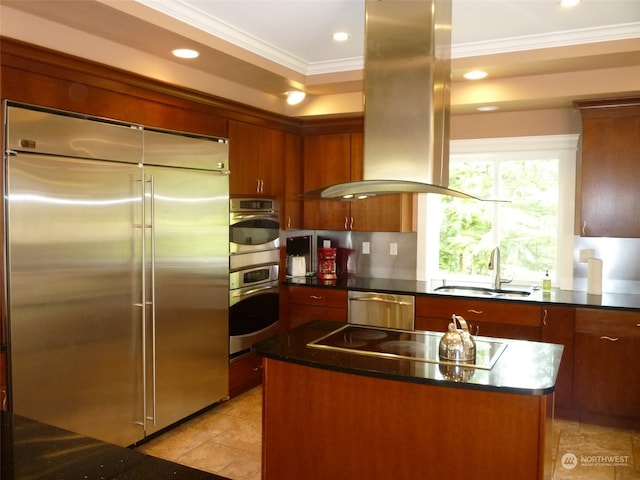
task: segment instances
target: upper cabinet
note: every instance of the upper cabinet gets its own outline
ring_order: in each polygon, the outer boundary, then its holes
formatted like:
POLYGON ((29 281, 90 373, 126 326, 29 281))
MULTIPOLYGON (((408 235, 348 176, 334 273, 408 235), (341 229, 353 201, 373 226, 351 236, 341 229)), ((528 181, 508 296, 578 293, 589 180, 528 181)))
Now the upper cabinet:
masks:
POLYGON ((258 195, 269 196, 277 196, 282 194, 284 190, 285 134, 281 131, 242 122, 230 120, 228 130, 229 141, 230 175, 230 194, 235 196, 246 195, 254 196, 258 195))
MULTIPOLYGON (((314 135, 304 137, 303 144, 303 183, 305 192, 338 183, 349 182, 353 178, 361 178, 362 174, 361 170, 352 174, 351 157, 351 133, 338 134, 314 135)), ((334 200, 304 200, 304 228, 309 229, 332 230, 345 230, 350 228, 351 211, 350 202, 334 200)))
POLYGON ((632 237, 640 237, 640 217, 635 206, 640 200, 640 192, 638 188, 637 171, 640 165, 640 97, 604 102, 580 102, 576 103, 582 114, 583 134, 582 145, 581 190, 581 219, 580 232, 581 236, 632 237))
MULTIPOLYGON (((415 194, 399 194, 374 197, 355 201, 325 200, 304 200, 304 229, 332 230, 375 231, 401 232, 415 231, 415 194)), ((338 183, 363 180, 363 157, 364 137, 362 133, 346 133, 342 134, 310 135, 304 138, 303 156, 304 162, 304 192, 338 183)))
POLYGON ((287 133, 285 136, 285 151, 284 155, 285 169, 285 179, 284 196, 282 208, 283 216, 283 224, 282 228, 286 230, 303 228, 302 219, 303 202, 298 196, 303 190, 302 171, 303 173, 302 158, 302 139, 297 135, 287 133))

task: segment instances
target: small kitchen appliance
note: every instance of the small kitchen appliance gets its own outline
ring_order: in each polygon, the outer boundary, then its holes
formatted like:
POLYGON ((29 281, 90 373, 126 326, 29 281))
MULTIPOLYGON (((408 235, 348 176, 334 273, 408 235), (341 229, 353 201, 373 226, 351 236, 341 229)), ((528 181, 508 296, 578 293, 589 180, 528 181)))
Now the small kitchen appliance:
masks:
POLYGON ((336 268, 336 256, 337 248, 318 248, 318 278, 322 280, 333 280, 337 279, 336 268))
POLYGON ((303 256, 294 255, 290 255, 287 259, 287 275, 295 277, 298 276, 306 276, 306 258, 303 256))

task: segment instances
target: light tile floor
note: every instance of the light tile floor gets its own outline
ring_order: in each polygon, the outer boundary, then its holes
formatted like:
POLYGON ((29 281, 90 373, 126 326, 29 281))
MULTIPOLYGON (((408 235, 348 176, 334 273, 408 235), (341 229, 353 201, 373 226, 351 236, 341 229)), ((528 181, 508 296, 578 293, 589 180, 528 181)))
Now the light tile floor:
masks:
MULTIPOLYGON (((259 480, 261 476, 262 387, 258 387, 212 409, 139 447, 139 451, 236 480, 259 480)), ((554 467, 553 480, 640 480, 640 432, 608 428, 559 419, 555 419, 553 435, 553 459, 554 467)))
POLYGON ((262 387, 257 387, 188 421, 152 440, 138 447, 138 451, 219 475, 235 480, 261 480, 262 410, 262 387))

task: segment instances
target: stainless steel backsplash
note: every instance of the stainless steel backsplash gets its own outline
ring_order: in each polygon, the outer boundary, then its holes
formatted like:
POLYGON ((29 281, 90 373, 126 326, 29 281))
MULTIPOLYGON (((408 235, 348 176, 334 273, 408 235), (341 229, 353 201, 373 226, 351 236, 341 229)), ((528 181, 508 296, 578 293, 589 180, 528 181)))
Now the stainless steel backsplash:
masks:
MULTIPOLYGON (((287 237, 313 234, 315 240, 313 248, 322 247, 324 240, 329 240, 332 247, 338 248, 348 255, 348 260, 346 264, 348 274, 363 277, 401 279, 406 280, 414 280, 416 276, 417 233, 411 233, 369 232, 317 231, 289 231, 285 233, 287 237), (369 242, 370 254, 363 254, 363 242, 369 242), (394 242, 397 246, 397 255, 390 255, 390 246, 394 242)), ((317 272, 317 256, 315 250, 312 255, 313 272, 317 272)))
POLYGON ((627 293, 640 294, 640 239, 635 238, 581 237, 574 237, 574 279, 573 290, 586 290, 587 280, 587 263, 580 263, 580 250, 593 250, 593 257, 603 259, 602 292, 615 293, 627 293))
MULTIPOLYGON (((285 236, 312 235, 316 241, 316 246, 322 246, 322 240, 329 240, 332 247, 338 247, 350 252, 347 267, 349 274, 365 277, 412 280, 416 278, 417 233, 319 231, 288 231, 285 236), (362 254, 363 242, 369 242, 370 254, 362 254), (390 255, 390 243, 396 243, 398 255, 390 255)), ((589 238, 575 236, 574 240, 573 279, 573 290, 585 292, 587 284, 587 264, 580 262, 580 250, 593 250, 593 256, 603 260, 603 292, 616 293, 640 294, 640 239, 632 238, 589 238)), ((313 272, 318 267, 315 250, 312 254, 313 272)))

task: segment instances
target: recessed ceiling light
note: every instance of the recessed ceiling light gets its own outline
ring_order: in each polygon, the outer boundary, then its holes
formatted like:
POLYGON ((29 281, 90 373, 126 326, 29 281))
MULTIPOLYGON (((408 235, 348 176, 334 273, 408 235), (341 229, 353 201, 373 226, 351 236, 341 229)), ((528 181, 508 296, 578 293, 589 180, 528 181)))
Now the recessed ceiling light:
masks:
POLYGON ((463 75, 465 79, 473 80, 477 80, 481 79, 486 78, 488 74, 486 72, 479 70, 475 70, 467 72, 463 75))
POLYGON ((342 42, 346 41, 350 38, 350 34, 346 32, 335 32, 332 36, 333 40, 338 42, 342 42))
POLYGON ((182 48, 180 49, 176 49, 172 51, 173 55, 179 58, 190 59, 196 58, 199 56, 199 52, 195 50, 191 49, 182 48))
POLYGON ((560 5, 563 7, 572 7, 577 5, 582 1, 580 0, 560 0, 560 5))
POLYGON ((482 106, 477 108, 478 111, 485 112, 489 112, 498 110, 499 107, 490 105, 486 105, 488 106, 482 106))
POLYGON ((287 93, 287 103, 290 105, 295 105, 300 103, 306 96, 305 92, 301 91, 290 91, 288 92, 287 93))

